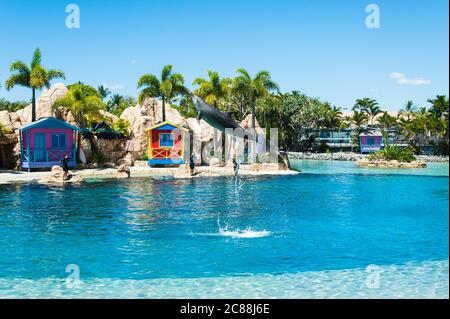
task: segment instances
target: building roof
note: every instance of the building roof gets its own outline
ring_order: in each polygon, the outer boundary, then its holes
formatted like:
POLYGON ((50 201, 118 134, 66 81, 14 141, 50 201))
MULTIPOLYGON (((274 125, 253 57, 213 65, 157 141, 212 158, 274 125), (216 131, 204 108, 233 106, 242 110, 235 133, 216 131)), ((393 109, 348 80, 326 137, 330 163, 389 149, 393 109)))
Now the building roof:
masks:
POLYGON ((178 129, 186 131, 188 131, 188 129, 178 125, 176 125, 168 121, 164 121, 166 122, 162 122, 155 125, 146 129, 146 131, 155 130, 153 129, 167 130, 171 130, 178 129))
POLYGON ((358 136, 363 137, 365 136, 368 137, 373 137, 382 136, 382 133, 378 130, 374 130, 376 131, 373 131, 362 133, 358 136))
POLYGON ((26 130, 33 128, 63 128, 61 129, 69 128, 76 131, 80 131, 80 129, 79 128, 68 123, 53 117, 48 117, 46 118, 42 118, 36 121, 29 124, 25 125, 20 129, 23 130, 21 131, 26 130))

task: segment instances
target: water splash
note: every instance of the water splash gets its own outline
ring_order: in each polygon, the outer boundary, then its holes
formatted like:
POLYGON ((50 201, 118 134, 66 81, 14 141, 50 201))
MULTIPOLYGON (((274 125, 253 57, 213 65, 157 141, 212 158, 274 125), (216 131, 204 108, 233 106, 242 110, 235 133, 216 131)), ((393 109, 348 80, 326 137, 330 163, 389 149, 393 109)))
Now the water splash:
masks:
POLYGON ((271 232, 266 230, 258 231, 254 230, 250 227, 247 228, 243 230, 229 230, 227 226, 226 228, 219 228, 219 235, 222 236, 236 238, 258 238, 267 237, 271 235, 271 232))
POLYGON ((254 230, 249 226, 243 230, 237 229, 232 231, 227 223, 223 228, 221 225, 220 216, 217 220, 217 224, 219 229, 219 231, 218 235, 220 236, 236 238, 258 238, 267 237, 273 234, 269 231, 265 230, 260 231, 254 230))

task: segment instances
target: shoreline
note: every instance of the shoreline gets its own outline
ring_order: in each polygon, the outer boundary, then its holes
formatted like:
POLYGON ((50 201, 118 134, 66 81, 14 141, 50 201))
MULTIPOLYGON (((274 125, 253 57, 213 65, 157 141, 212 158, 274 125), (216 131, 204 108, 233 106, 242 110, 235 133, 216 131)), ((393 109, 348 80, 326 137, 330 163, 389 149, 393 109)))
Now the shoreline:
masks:
MULTIPOLYGON (((211 177, 234 176, 233 170, 225 167, 214 167, 202 166, 196 167, 196 174, 192 176, 181 174, 179 168, 173 167, 154 168, 138 166, 134 166, 130 168, 130 178, 155 178, 168 177, 176 179, 186 179, 206 177, 211 177)), ((50 171, 28 172, 10 171, 0 171, 0 184, 11 184, 25 182, 38 182, 49 177, 51 172, 50 171)), ((116 178, 117 168, 95 168, 91 169, 69 170, 75 175, 84 178, 91 178, 122 179, 117 177, 116 178)), ((268 176, 289 176, 301 174, 299 171, 291 170, 252 170, 244 164, 238 175, 245 177, 268 176)))
MULTIPOLYGON (((336 161, 357 161, 367 159, 369 155, 357 153, 348 153, 344 152, 330 153, 319 153, 297 152, 286 152, 286 153, 290 160, 313 160, 336 161)), ((449 156, 423 155, 415 155, 416 159, 423 162, 430 163, 449 163, 449 156)))

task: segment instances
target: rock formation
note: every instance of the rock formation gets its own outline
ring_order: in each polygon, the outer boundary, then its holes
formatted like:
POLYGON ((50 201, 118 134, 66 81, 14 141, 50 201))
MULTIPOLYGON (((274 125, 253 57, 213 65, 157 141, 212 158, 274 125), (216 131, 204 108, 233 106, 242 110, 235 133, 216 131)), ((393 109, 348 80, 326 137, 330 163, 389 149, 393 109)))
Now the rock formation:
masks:
POLYGON ((60 184, 75 183, 79 183, 83 182, 83 180, 80 176, 72 174, 73 173, 67 172, 67 173, 63 171, 63 169, 59 166, 53 166, 49 175, 49 177, 44 179, 39 182, 44 183, 53 183, 60 184))
POLYGON ((131 172, 129 167, 125 164, 123 164, 118 167, 115 177, 116 176, 118 178, 130 178, 130 176, 131 172))
POLYGON ((424 168, 428 165, 424 162, 420 161, 405 162, 401 162, 394 160, 390 161, 384 160, 370 160, 364 159, 366 160, 358 160, 356 164, 360 167, 373 168, 424 168))

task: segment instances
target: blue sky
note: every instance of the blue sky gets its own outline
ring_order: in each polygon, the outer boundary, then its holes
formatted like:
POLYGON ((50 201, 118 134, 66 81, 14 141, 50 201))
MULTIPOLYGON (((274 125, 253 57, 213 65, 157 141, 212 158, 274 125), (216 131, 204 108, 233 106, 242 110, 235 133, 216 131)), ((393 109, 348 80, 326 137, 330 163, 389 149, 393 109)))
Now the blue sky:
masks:
POLYGON ((218 1, 175 0, 153 1, 124 0, 20 1, 0 0, 0 37, 2 45, 0 52, 0 96, 12 100, 29 100, 30 91, 16 87, 7 93, 3 84, 9 73, 9 65, 13 60, 20 59, 29 62, 34 48, 38 47, 43 51, 43 66, 62 69, 68 78, 63 82, 67 84, 79 81, 92 85, 106 84, 116 93, 137 96, 136 81, 144 73, 159 73, 163 65, 172 64, 176 72, 182 72, 189 87, 195 77, 206 76, 207 68, 217 71, 223 76, 233 76, 237 68, 244 67, 252 74, 263 69, 269 70, 284 91, 297 90, 344 108, 351 108, 356 98, 369 97, 376 98, 385 109, 394 110, 400 109, 409 98, 421 105, 425 104, 427 99, 438 94, 448 94, 449 80, 449 21, 447 0, 392 0, 374 1, 352 0, 281 0, 275 1, 257 0, 230 0, 218 1), (365 27, 366 5, 376 3, 381 9, 381 29, 369 29, 365 27), (64 8, 71 3, 77 4, 80 9, 81 29, 66 29, 65 22, 67 15, 64 8))

